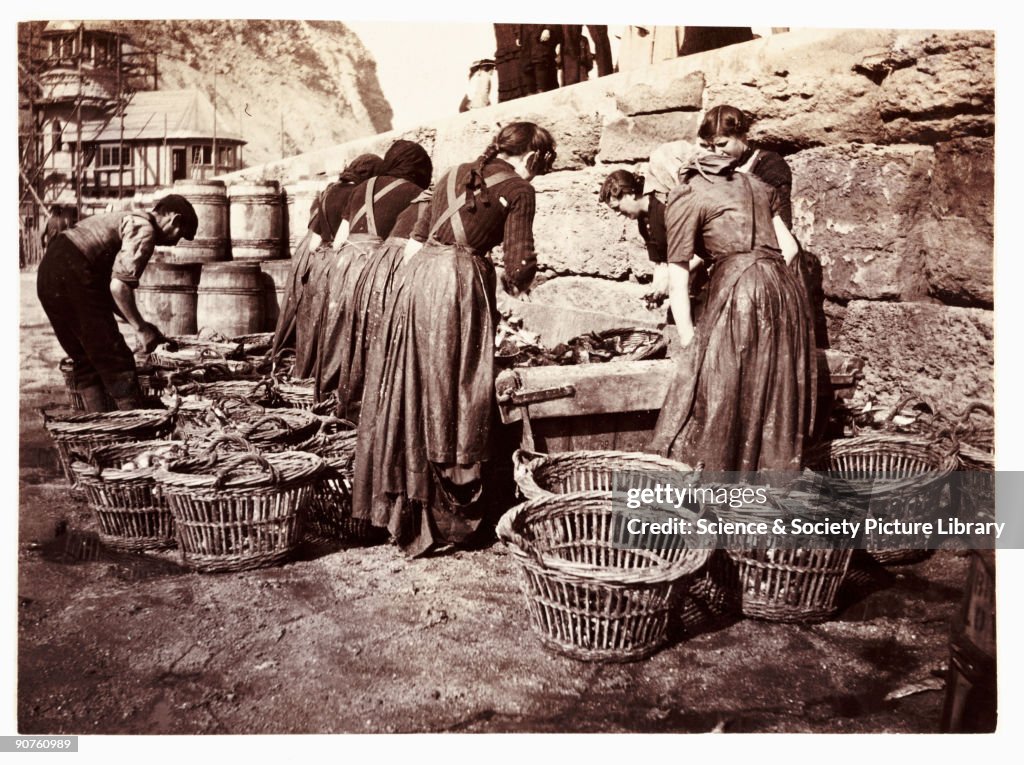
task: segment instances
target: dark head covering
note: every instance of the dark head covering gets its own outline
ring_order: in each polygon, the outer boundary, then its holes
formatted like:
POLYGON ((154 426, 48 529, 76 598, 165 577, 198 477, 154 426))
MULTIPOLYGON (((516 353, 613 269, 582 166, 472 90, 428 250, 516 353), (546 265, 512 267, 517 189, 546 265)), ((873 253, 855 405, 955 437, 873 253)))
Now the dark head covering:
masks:
POLYGON ((389 148, 384 157, 382 168, 379 174, 402 179, 409 181, 422 188, 429 187, 433 169, 431 160, 427 152, 417 143, 405 140, 398 140, 389 148))
POLYGON ((698 151, 682 169, 681 173, 688 177, 696 173, 707 179, 708 175, 731 175, 742 159, 702 151, 698 151))
POLYGON ((356 185, 374 176, 381 174, 381 168, 384 161, 377 154, 367 153, 358 156, 347 165, 340 175, 339 182, 356 185))

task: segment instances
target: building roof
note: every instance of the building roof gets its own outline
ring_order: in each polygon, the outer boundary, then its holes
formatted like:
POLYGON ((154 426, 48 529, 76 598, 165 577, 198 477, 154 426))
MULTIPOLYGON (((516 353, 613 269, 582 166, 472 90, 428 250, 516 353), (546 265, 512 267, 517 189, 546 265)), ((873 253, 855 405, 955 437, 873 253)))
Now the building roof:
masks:
POLYGON ((73 21, 51 21, 47 23, 43 30, 43 34, 61 32, 76 31, 80 25, 87 31, 94 32, 107 32, 112 34, 125 35, 120 26, 119 22, 111 21, 95 20, 73 21))
MULTIPOLYGON (((139 91, 134 94, 125 109, 123 139, 127 141, 198 139, 212 139, 214 135, 214 109, 209 99, 198 89, 172 91, 139 91)), ((121 137, 121 119, 116 116, 108 120, 100 121, 86 121, 83 125, 82 141, 97 142, 118 141, 121 137)), ((217 121, 217 141, 245 143, 237 133, 227 130, 228 126, 222 118, 217 121)))

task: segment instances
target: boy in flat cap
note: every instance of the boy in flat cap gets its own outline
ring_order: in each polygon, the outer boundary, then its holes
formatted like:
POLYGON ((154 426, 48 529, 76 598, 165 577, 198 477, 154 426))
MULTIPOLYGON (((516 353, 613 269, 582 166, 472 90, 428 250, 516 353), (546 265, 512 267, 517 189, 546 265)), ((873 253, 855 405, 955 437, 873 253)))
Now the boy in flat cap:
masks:
POLYGON ((60 344, 74 363, 75 384, 88 412, 107 411, 111 399, 119 410, 141 408, 142 402, 133 355, 119 330, 114 314, 122 315, 138 334, 147 352, 166 340, 159 329, 140 315, 133 293, 156 246, 175 246, 181 238, 193 240, 198 226, 198 217, 190 202, 178 194, 169 194, 158 200, 151 211, 109 212, 89 217, 54 237, 49 243, 37 273, 37 294, 60 344))

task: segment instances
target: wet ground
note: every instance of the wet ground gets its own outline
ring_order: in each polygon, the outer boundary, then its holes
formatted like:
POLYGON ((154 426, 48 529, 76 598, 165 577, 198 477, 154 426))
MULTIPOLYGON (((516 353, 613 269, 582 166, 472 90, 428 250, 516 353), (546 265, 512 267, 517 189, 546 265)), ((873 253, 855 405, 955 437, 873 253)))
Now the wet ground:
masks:
POLYGON ((499 544, 412 562, 388 545, 357 549, 323 543, 306 545, 292 564, 257 571, 203 575, 183 569, 175 552, 142 555, 110 552, 99 543, 91 510, 62 480, 35 406, 64 395, 56 365, 61 355, 37 306, 29 274, 22 298, 20 489, 18 556, 18 728, 20 733, 139 734, 413 732, 937 732, 940 726, 952 619, 960 606, 968 558, 942 551, 920 564, 886 569, 862 560, 842 594, 842 608, 834 620, 814 625, 781 624, 729 617, 687 634, 676 626, 671 644, 647 661, 618 665, 582 663, 545 651, 530 631, 515 563, 499 544))

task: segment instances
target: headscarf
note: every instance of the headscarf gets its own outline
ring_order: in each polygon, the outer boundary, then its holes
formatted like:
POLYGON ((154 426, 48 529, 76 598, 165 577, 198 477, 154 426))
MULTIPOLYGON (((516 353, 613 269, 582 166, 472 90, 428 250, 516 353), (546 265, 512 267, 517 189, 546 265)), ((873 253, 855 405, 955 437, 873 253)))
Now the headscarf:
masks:
POLYGON ((367 153, 358 156, 347 165, 340 175, 339 179, 340 183, 356 185, 375 175, 379 175, 384 162, 377 154, 367 153))
POLYGON ((704 151, 697 153, 683 169, 682 174, 687 175, 694 173, 698 173, 707 180, 709 175, 731 175, 742 159, 712 153, 704 151))
POLYGON ((700 147, 688 141, 675 141, 659 145, 650 155, 644 191, 660 194, 663 199, 680 181, 681 172, 700 151, 700 147))
POLYGON ((382 162, 378 175, 400 178, 413 183, 421 188, 426 188, 430 183, 433 169, 431 160, 427 152, 417 143, 406 140, 397 140, 387 151, 382 162))

